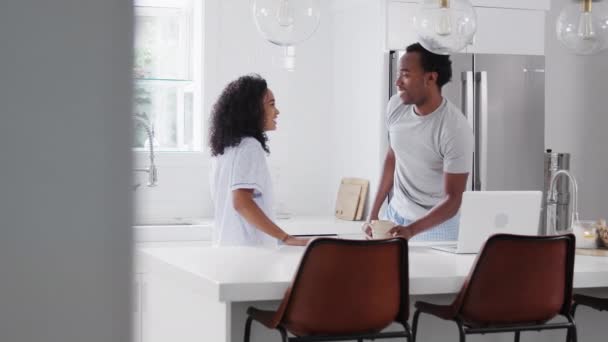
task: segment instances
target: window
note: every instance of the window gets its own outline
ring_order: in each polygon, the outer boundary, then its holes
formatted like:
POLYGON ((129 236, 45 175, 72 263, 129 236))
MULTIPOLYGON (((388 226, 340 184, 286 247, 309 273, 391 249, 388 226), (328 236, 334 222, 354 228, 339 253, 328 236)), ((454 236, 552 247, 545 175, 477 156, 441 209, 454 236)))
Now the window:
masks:
MULTIPOLYGON (((154 131, 154 141, 155 151, 200 151, 202 138, 200 76, 195 70, 199 70, 200 58, 197 52, 200 48, 194 44, 200 44, 201 39, 195 39, 195 32, 193 22, 196 17, 192 0, 135 0, 134 64, 134 114, 143 116, 147 119, 154 131)), ((147 150, 148 136, 141 125, 135 125, 134 150, 147 150)))

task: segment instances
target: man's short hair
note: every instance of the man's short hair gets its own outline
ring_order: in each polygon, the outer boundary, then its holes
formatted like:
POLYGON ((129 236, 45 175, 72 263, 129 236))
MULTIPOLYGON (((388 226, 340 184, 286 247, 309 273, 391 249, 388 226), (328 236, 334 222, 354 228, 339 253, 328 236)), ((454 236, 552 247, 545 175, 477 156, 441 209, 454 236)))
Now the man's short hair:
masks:
POLYGON ((452 79, 452 70, 451 66, 452 64, 449 55, 442 55, 436 54, 427 50, 419 43, 409 45, 406 49, 406 53, 417 52, 420 56, 421 66, 425 72, 438 72, 437 84, 440 89, 452 79))

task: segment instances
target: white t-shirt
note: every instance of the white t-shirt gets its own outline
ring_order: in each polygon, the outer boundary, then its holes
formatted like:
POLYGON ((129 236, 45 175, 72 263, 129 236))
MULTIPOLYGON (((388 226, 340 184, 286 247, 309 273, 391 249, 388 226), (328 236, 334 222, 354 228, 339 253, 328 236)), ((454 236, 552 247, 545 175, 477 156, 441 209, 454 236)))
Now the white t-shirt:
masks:
POLYGON ((444 98, 440 106, 433 112, 427 115, 420 116, 415 113, 413 105, 405 105, 397 93, 389 101, 387 108, 386 125, 389 133, 390 145, 395 154, 396 160, 391 206, 403 217, 410 220, 415 220, 423 216, 432 208, 445 198, 444 185, 444 173, 471 173, 474 141, 472 129, 461 111, 449 101, 444 98))
POLYGON ((270 174, 266 161, 266 154, 259 141, 251 137, 247 137, 242 139, 238 146, 225 149, 224 154, 212 158, 211 187, 212 196, 215 205, 214 220, 213 243, 217 246, 259 246, 278 247, 278 240, 250 224, 234 209, 232 191, 239 189, 253 189, 253 200, 269 218, 273 220, 272 210, 273 194, 270 174))

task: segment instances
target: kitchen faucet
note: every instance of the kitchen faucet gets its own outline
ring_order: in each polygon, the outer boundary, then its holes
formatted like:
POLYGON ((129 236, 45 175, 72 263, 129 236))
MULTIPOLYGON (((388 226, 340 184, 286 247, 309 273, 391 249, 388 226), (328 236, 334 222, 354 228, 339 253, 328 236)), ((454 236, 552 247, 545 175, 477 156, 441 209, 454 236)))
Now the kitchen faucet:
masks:
MULTIPOLYGON (((556 210, 558 202, 557 193, 555 188, 557 180, 560 176, 566 176, 569 180, 571 185, 572 191, 572 202, 571 215, 570 228, 571 230, 575 222, 579 221, 579 217, 577 204, 578 198, 578 188, 577 183, 574 177, 571 173, 566 170, 562 169, 554 173, 551 179, 547 195, 547 204, 548 212, 554 213, 552 225, 553 224, 551 231, 554 233, 552 234, 557 234, 557 215, 555 215, 556 210), (551 211, 548 210, 551 205, 551 211)), ((551 230, 547 229, 547 233, 551 230)))
MULTIPOLYGON (((154 134, 153 130, 150 125, 145 114, 139 114, 135 113, 134 118, 136 123, 141 125, 145 130, 148 136, 149 148, 149 168, 137 168, 133 171, 140 172, 144 172, 148 173, 148 181, 147 186, 152 187, 156 185, 157 181, 157 171, 156 166, 154 160, 154 151, 153 144, 154 134)), ((134 188, 137 189, 137 186, 134 188)))

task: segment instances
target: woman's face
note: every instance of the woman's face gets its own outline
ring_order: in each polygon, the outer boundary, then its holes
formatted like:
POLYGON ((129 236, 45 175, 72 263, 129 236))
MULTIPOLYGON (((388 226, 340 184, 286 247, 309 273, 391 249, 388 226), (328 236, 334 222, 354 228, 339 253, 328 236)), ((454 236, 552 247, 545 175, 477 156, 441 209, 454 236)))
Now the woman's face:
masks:
POLYGON ((263 131, 271 131, 276 130, 277 126, 277 122, 276 121, 279 114, 280 113, 275 104, 275 100, 273 92, 268 88, 263 98, 264 120, 264 126, 263 131))

